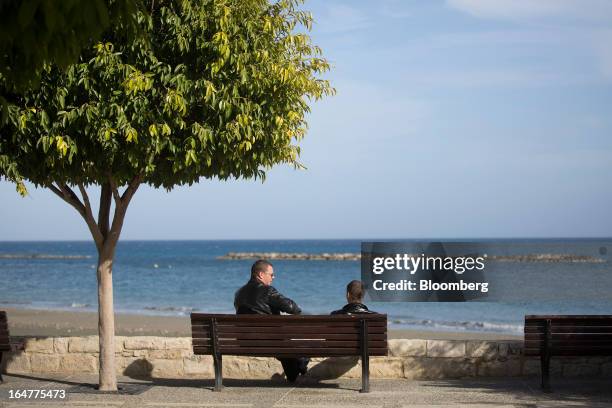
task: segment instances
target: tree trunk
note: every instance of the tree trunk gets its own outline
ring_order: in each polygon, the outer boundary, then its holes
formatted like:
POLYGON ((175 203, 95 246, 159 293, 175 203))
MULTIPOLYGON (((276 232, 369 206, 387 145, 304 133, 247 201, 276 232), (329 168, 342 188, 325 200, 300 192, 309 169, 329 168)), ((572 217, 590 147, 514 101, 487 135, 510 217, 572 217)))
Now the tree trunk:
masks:
POLYGON ((114 248, 106 248, 106 245, 99 254, 99 258, 97 271, 98 291, 98 312, 99 320, 98 324, 100 352, 99 355, 99 390, 108 391, 117 391, 117 383, 115 365, 115 337, 113 295, 112 268, 114 253, 114 248))
POLYGON ((89 199, 84 183, 78 183, 83 203, 67 184, 58 182, 49 182, 46 186, 53 192, 76 209, 86 222, 94 240, 98 253, 97 281, 98 285, 98 300, 99 362, 99 390, 106 391, 117 391, 117 385, 115 363, 115 338, 112 271, 115 249, 122 229, 123 223, 129 203, 141 183, 142 174, 135 175, 122 195, 120 195, 112 175, 109 172, 107 181, 102 183, 98 218, 98 222, 94 219, 89 199), (115 211, 112 224, 109 229, 109 218, 112 198, 115 202, 115 211))

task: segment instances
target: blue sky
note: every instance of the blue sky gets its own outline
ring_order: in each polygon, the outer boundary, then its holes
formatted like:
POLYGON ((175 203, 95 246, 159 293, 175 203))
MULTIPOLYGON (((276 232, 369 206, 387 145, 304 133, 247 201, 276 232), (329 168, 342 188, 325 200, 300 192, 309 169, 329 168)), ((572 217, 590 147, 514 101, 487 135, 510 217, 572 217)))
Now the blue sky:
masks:
MULTIPOLYGON (((315 104, 309 118, 310 130, 301 145, 305 172, 282 166, 269 171, 265 184, 256 181, 220 182, 204 180, 190 188, 178 188, 169 193, 144 187, 134 196, 124 227, 122 239, 397 238, 554 237, 612 237, 612 1, 540 0, 357 1, 310 0, 303 7, 312 11, 316 22, 311 35, 335 67, 328 76, 337 90, 337 95, 315 104)), ((30 196, 21 199, 9 183, 0 181, 2 208, 0 240, 91 239, 85 224, 75 211, 47 190, 30 188, 30 196)))

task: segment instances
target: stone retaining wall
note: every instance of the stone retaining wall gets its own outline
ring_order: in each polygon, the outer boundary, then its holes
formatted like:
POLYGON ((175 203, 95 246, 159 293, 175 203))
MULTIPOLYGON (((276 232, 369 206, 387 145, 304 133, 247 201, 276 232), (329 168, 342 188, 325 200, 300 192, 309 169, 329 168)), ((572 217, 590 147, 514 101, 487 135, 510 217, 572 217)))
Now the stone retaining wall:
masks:
MULTIPOLYGON (((370 373, 372 378, 436 379, 470 377, 498 377, 532 375, 540 375, 539 358, 527 358, 522 355, 522 341, 498 341, 394 339, 389 341, 389 355, 385 357, 371 357, 370 362, 370 373)), ((214 378, 212 359, 210 356, 193 356, 191 338, 144 337, 125 337, 117 336, 116 340, 117 374, 140 378, 214 378)), ((33 338, 26 340, 24 351, 5 353, 2 366, 3 372, 27 374, 44 373, 96 373, 98 369, 98 336, 83 337, 33 338)), ((255 379, 268 379, 276 373, 282 373, 282 367, 276 359, 247 357, 225 356, 223 360, 224 378, 255 379)), ((612 358, 593 357, 589 358, 552 358, 551 372, 554 377, 612 376, 612 358)), ((358 358, 313 358, 309 368, 309 375, 320 379, 343 378, 360 378, 361 366, 358 358)))

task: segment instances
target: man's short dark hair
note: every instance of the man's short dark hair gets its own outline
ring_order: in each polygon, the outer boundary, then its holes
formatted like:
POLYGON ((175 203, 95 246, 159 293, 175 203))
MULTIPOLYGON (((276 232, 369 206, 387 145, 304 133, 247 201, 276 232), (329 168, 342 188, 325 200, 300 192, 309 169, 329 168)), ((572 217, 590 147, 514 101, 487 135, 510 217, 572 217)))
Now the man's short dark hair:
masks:
POLYGON ((350 299, 354 301, 361 302, 363 299, 364 293, 365 291, 364 286, 362 282, 358 280, 352 280, 347 286, 347 292, 349 296, 350 299))
POLYGON ((251 268, 251 278, 257 278, 258 274, 267 271, 268 267, 272 267, 272 265, 269 261, 262 259, 255 261, 251 268))

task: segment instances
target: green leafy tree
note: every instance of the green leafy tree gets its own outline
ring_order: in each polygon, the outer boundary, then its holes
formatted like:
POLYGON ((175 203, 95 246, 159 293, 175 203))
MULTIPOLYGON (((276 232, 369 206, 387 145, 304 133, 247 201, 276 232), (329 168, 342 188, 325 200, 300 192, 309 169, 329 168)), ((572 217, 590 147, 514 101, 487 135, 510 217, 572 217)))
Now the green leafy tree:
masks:
POLYGON ((0 140, 0 175, 16 183, 20 192, 25 194, 24 179, 49 189, 77 210, 88 226, 99 254, 97 271, 98 287, 100 351, 100 390, 116 390, 114 358, 114 327, 112 285, 112 269, 114 254, 129 204, 141 183, 170 190, 177 185, 196 183, 202 177, 212 179, 264 178, 266 169, 282 162, 300 167, 298 141, 305 135, 308 100, 316 100, 335 91, 320 75, 330 67, 306 33, 312 22, 310 14, 300 10, 298 0, 174 0, 156 2, 150 15, 139 14, 145 35, 131 40, 119 30, 112 32, 76 63, 63 70, 51 66, 42 73, 40 87, 13 101, 9 109, 10 129, 4 128, 0 140), (100 201, 96 217, 85 188, 100 185, 100 201))
POLYGON ((45 64, 54 62, 57 66, 64 67, 77 61, 82 49, 91 42, 92 38, 97 40, 112 25, 120 25, 125 29, 133 30, 136 22, 137 0, 2 0, 0 4, 0 81, 4 89, 2 94, 34 85, 38 82, 40 73, 45 64))
POLYGON ((140 35, 137 20, 139 5, 143 11, 144 3, 138 0, 3 0, 0 3, 0 127, 4 127, 8 120, 8 100, 14 99, 15 95, 38 86, 41 73, 46 64, 54 64, 58 67, 64 68, 69 64, 76 62, 83 48, 101 37, 102 33, 112 25, 131 35, 140 35))

